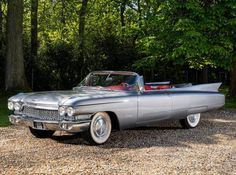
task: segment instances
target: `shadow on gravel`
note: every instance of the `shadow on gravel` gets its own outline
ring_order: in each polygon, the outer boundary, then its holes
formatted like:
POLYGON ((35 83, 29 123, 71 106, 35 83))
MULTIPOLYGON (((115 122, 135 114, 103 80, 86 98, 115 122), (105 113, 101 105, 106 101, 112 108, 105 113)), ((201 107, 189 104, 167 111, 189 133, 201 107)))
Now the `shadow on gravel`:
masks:
MULTIPOLYGON (((208 114, 204 116, 200 124, 197 128, 193 129, 182 129, 178 122, 168 122, 170 121, 160 123, 156 126, 145 127, 141 127, 127 130, 112 132, 109 141, 103 145, 98 147, 105 149, 118 148, 132 149, 139 148, 145 148, 158 146, 159 147, 189 147, 189 143, 200 144, 217 144, 220 140, 219 135, 224 135, 228 139, 235 139, 236 127, 236 117, 235 113, 229 117, 226 114, 219 112, 219 114, 213 113, 208 114)), ((66 144, 81 145, 89 145, 82 137, 82 133, 74 135, 66 135, 58 136, 56 135, 51 138, 57 141, 66 144)))
POLYGON ((77 133, 75 134, 58 135, 54 135, 50 138, 58 142, 67 144, 80 145, 86 145, 86 141, 82 138, 82 134, 80 133, 77 133))

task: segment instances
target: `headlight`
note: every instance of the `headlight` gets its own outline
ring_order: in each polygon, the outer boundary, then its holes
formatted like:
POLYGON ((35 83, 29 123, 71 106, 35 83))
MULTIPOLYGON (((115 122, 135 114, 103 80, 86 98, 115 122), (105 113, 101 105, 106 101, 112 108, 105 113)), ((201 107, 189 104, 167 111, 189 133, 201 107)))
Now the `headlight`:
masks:
POLYGON ((58 111, 60 116, 64 116, 66 112, 66 111, 65 107, 61 106, 62 107, 59 107, 58 111))
POLYGON ((14 108, 17 112, 18 111, 22 108, 21 107, 20 103, 16 102, 15 104, 14 102, 14 108))
POLYGON ((10 110, 14 110, 14 106, 13 102, 9 101, 8 104, 8 109, 10 110))
POLYGON ((76 110, 71 107, 68 107, 66 111, 67 115, 71 117, 72 116, 74 115, 75 111, 76 110))

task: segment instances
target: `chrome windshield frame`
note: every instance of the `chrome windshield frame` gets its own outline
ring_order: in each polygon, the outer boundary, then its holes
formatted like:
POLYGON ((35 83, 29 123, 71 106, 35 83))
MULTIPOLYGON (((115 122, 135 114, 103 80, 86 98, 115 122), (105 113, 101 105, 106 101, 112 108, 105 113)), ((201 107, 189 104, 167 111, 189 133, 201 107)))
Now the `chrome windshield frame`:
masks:
MULTIPOLYGON (((124 75, 134 75, 135 77, 135 83, 131 85, 138 86, 137 91, 143 92, 144 90, 143 76, 138 76, 140 75, 134 72, 122 71, 94 71, 90 73, 77 85, 77 86, 73 88, 73 90, 77 90, 81 88, 82 87, 94 87, 92 86, 84 86, 82 85, 84 82, 85 81, 93 74, 103 74, 108 75, 108 78, 111 74, 124 75)), ((107 88, 102 86, 100 87, 103 87, 105 89, 107 88)), ((122 90, 123 91, 128 91, 126 90, 122 90)), ((117 91, 121 91, 121 90, 117 90, 117 91)), ((102 90, 100 89, 99 89, 97 90, 102 90)), ((108 88, 107 90, 109 90, 108 88)), ((112 91, 114 91, 113 89, 112 91)))

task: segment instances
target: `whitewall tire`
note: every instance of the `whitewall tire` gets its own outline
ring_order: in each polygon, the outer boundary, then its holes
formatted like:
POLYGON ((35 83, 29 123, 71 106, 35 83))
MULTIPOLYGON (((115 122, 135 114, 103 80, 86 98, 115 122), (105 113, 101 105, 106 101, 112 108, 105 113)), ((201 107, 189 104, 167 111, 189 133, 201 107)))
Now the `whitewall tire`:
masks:
POLYGON ((93 117, 90 124, 89 131, 86 133, 84 133, 86 137, 85 138, 89 143, 93 145, 97 145, 104 144, 109 138, 111 133, 112 127, 111 120, 109 116, 106 112, 97 112, 93 117))
POLYGON ((180 120, 180 125, 181 123, 182 127, 188 129, 197 127, 200 121, 201 116, 200 113, 196 113, 198 114, 192 114, 188 115, 185 119, 180 120))

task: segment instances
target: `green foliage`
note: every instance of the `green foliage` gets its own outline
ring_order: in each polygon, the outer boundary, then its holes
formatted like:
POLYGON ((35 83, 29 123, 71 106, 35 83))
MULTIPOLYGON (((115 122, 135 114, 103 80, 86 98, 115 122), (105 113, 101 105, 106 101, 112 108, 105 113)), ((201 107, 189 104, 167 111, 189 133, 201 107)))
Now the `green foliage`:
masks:
POLYGON ((224 108, 231 108, 236 109, 236 99, 234 98, 230 98, 226 99, 226 102, 224 108))
MULTIPOLYGON (((171 60, 179 64, 188 64, 190 68, 200 69, 206 66, 215 67, 222 67, 229 70, 231 67, 232 61, 236 59, 235 54, 235 19, 236 15, 235 10, 236 4, 234 0, 222 1, 216 1, 188 0, 184 3, 178 0, 168 0, 160 3, 157 11, 153 11, 153 16, 145 27, 149 29, 149 35, 142 38, 139 43, 141 51, 146 55, 144 58, 143 65, 147 65, 149 61, 145 58, 150 58, 151 60, 156 59, 157 63, 160 59, 171 60)), ((139 63, 138 66, 142 66, 139 63)))
POLYGON ((41 51, 39 57, 36 61, 35 72, 35 79, 41 83, 39 83, 35 84, 35 89, 68 89, 78 84, 79 71, 81 67, 81 63, 82 61, 78 58, 77 60, 74 56, 74 48, 72 44, 67 43, 63 41, 61 41, 50 45, 41 51), (40 82, 45 82, 43 83, 40 82))
POLYGON ((229 93, 229 87, 227 86, 223 86, 218 90, 226 96, 226 100, 224 108, 236 108, 236 98, 235 97, 231 97, 229 93))
MULTIPOLYGON (((24 53, 27 78, 30 84, 33 76, 34 86, 34 90, 57 89, 65 89, 70 88, 75 85, 89 72, 93 70, 109 69, 122 70, 131 70, 138 71, 152 77, 150 80, 155 79, 154 73, 148 74, 151 72, 158 72, 158 77, 166 78, 175 74, 175 70, 178 69, 175 79, 177 80, 181 73, 182 69, 201 69, 205 67, 215 68, 221 67, 228 70, 232 67, 232 63, 236 58, 235 50, 236 40, 235 30, 236 28, 236 0, 230 0, 225 1, 219 0, 210 1, 200 0, 129 0, 125 1, 115 0, 89 0, 85 20, 84 49, 80 48, 78 43, 79 17, 82 1, 74 0, 40 0, 38 4, 38 57, 34 65, 34 75, 32 76, 32 72, 30 52, 31 22, 31 0, 24 0, 24 53), (124 21, 125 25, 122 26, 121 19, 121 12, 122 2, 126 2, 124 13, 124 21)), ((5 42, 3 42, 3 48, 0 53, 0 82, 4 85, 4 72, 5 42)), ((6 16, 6 0, 2 8, 6 16)))
POLYGON ((10 112, 7 107, 7 100, 10 95, 13 95, 11 94, 7 94, 3 92, 0 92, 0 127, 11 125, 10 124, 8 117, 8 114, 9 116, 10 112))
MULTIPOLYGON (((78 43, 78 29, 79 19, 78 17, 81 3, 75 0, 69 1, 50 1, 44 0, 39 3, 38 12, 38 40, 39 45, 38 52, 38 57, 34 65, 34 81, 34 90, 49 89, 68 89, 78 84, 79 81, 89 72, 93 70, 110 69, 121 70, 119 69, 129 70, 134 61, 137 59, 137 51, 134 45, 135 41, 133 37, 137 35, 138 27, 134 20, 137 20, 137 16, 135 11, 128 7, 125 13, 128 17, 126 19, 126 26, 122 27, 120 21, 120 3, 116 1, 101 0, 95 1, 89 1, 86 17, 85 34, 85 48, 82 55, 78 43)), ((32 76, 30 52, 30 0, 25 1, 24 24, 24 46, 25 60, 27 79, 31 80, 32 76)))

